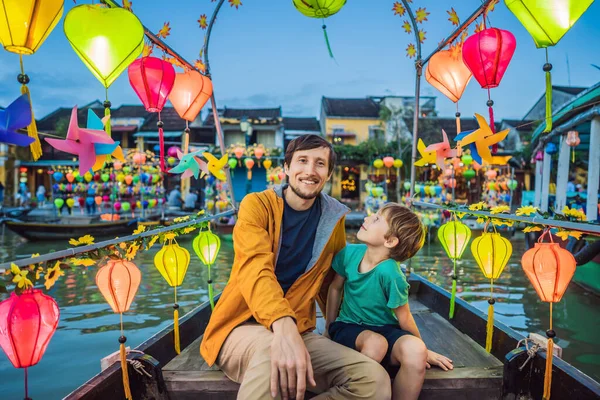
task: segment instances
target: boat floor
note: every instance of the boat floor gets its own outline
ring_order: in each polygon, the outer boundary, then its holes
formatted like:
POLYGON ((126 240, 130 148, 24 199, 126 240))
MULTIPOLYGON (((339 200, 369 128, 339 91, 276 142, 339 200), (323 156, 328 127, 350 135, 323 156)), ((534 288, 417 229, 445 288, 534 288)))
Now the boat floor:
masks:
MULTIPOLYGON (((502 381, 503 365, 497 358, 487 352, 468 336, 462 333, 441 316, 429 309, 417 300, 416 296, 410 295, 410 307, 422 337, 429 349, 447 356, 453 360, 454 370, 446 372, 435 366, 428 370, 420 399, 500 399, 502 381)), ((200 336, 162 369, 164 378, 171 399, 235 399, 240 385, 231 381, 215 366, 209 367, 199 354, 200 336)), ((323 326, 322 316, 319 325, 323 326)))

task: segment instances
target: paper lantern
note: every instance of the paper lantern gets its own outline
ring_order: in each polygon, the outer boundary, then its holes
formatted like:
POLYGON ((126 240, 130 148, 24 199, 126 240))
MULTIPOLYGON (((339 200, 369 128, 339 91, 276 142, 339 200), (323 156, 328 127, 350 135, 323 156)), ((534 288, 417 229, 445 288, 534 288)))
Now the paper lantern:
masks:
MULTIPOLYGON (((506 71, 514 53, 516 46, 516 40, 513 34, 509 31, 496 28, 488 28, 474 34, 466 39, 463 45, 463 60, 483 89, 489 89, 497 87, 506 71)), ((488 91, 488 101, 487 103, 490 117, 489 126, 495 134, 495 127, 493 109, 493 102, 488 91)), ((494 153, 498 146, 494 145, 494 153)))
POLYGON ((491 180, 496 178, 497 176, 497 171, 492 169, 491 169, 487 171, 486 170, 485 174, 487 178, 491 180))
POLYGON ((173 87, 176 75, 172 64, 164 60, 154 57, 143 57, 136 60, 129 66, 128 71, 129 80, 132 87, 144 105, 145 109, 150 112, 158 112, 158 122, 157 122, 159 137, 160 167, 162 172, 165 172, 164 145, 164 138, 163 123, 161 119, 160 114, 173 87))
POLYGON ((243 147, 239 147, 239 146, 234 149, 234 153, 237 159, 239 160, 244 155, 245 149, 243 147))
MULTIPOLYGON (((323 20, 337 13, 346 4, 346 0, 293 0, 293 3, 297 10, 306 16, 323 20)), ((322 27, 326 43, 330 57, 334 58, 331 48, 325 24, 323 24, 322 27)))
POLYGON ((453 265, 452 286, 449 318, 453 318, 456 293, 457 281, 458 277, 456 271, 456 261, 461 258, 464 251, 471 237, 471 231, 469 227, 457 219, 456 215, 452 213, 451 221, 444 224, 438 229, 438 237, 444 249, 451 260, 453 260, 453 265))
MULTIPOLYGON (((123 260, 114 260, 110 259, 105 266, 101 266, 96 275, 96 284, 98 288, 115 313, 122 313, 129 310, 141 282, 141 273, 137 266, 131 262, 123 260)), ((123 334, 123 325, 121 316, 121 335, 119 339, 120 347, 120 356, 125 397, 129 400, 132 399, 129 383, 128 369, 125 346, 126 338, 123 334)))
POLYGON ((395 159, 393 164, 395 168, 401 168, 403 165, 403 161, 400 159, 395 159))
POLYGON ((183 119, 190 122, 194 121, 196 117, 213 94, 213 88, 212 81, 207 77, 194 70, 190 70, 182 73, 177 73, 173 87, 169 96, 169 98, 179 116, 183 119))
POLYGON ((572 162, 575 162, 575 150, 574 148, 580 144, 580 140, 578 131, 577 131, 572 130, 567 132, 566 143, 568 146, 572 147, 572 162))
POLYGON ((394 165, 394 159, 395 158, 387 156, 389 157, 384 157, 382 161, 386 168, 392 168, 394 165))
POLYGON ((547 228, 540 237, 534 247, 524 253, 521 262, 525 274, 532 284, 541 301, 550 303, 550 328, 545 332, 548 338, 543 398, 550 399, 551 389, 553 346, 553 340, 556 334, 552 327, 552 303, 559 302, 567 288, 575 272, 577 264, 575 259, 571 253, 554 243, 549 229, 547 228), (551 243, 544 243, 543 239, 548 234, 551 243))
POLYGON ((220 238, 210 231, 210 226, 208 230, 200 232, 193 242, 193 248, 198 257, 208 270, 208 283, 209 299, 212 309, 214 309, 214 300, 211 276, 211 268, 214 264, 217 258, 220 248, 220 238))
POLYGON ((25 74, 22 56, 34 54, 52 31, 59 21, 63 13, 64 5, 63 0, 0 0, 0 40, 5 50, 19 55, 21 68, 21 72, 17 79, 21 85, 21 94, 27 96, 31 118, 27 126, 27 134, 35 140, 29 145, 35 162, 42 154, 42 150, 37 131, 37 127, 32 105, 30 92, 27 85, 30 81, 29 75, 25 74))
POLYGON ((56 301, 51 297, 43 294, 41 290, 27 289, 20 296, 13 292, 9 298, 0 303, 0 346, 3 350, 15 368, 25 368, 25 398, 28 398, 27 373, 27 368, 37 364, 42 358, 59 322, 60 312, 56 301))
POLYGON ((266 170, 270 169, 272 165, 272 161, 270 159, 266 159, 263 161, 263 165, 266 170))
POLYGON ((462 45, 458 45, 449 50, 443 50, 438 52, 433 55, 427 64, 425 75, 426 80, 443 94, 449 98, 452 102, 457 103, 456 121, 457 133, 461 133, 460 120, 460 114, 458 111, 458 102, 471 78, 473 74, 465 64, 462 57, 462 45))
POLYGON ((485 277, 490 280, 490 299, 489 299, 486 342, 486 352, 491 352, 494 322, 494 305, 495 301, 493 297, 493 281, 498 278, 508 262, 512 253, 512 246, 509 240, 502 237, 499 233, 493 232, 487 232, 487 224, 485 232, 479 237, 474 240, 471 246, 471 250, 476 261, 485 277))
POLYGON ((473 179, 476 175, 475 171, 471 169, 470 169, 463 171, 463 177, 468 180, 473 179))
POLYGON ((379 159, 375 159, 373 162, 373 166, 378 169, 382 168, 384 165, 384 164, 383 160, 379 159))
POLYGON ((166 240, 162 249, 154 256, 154 264, 168 284, 174 288, 174 294, 175 298, 173 307, 174 309, 174 344, 176 353, 180 355, 179 321, 178 323, 179 314, 178 312, 179 306, 177 302, 177 287, 183 283, 190 261, 190 253, 184 248, 180 247, 174 239, 175 235, 172 233, 166 235, 166 240))
POLYGON ((558 148, 556 144, 552 142, 548 142, 545 148, 545 152, 550 155, 553 155, 557 153, 558 152, 558 148))

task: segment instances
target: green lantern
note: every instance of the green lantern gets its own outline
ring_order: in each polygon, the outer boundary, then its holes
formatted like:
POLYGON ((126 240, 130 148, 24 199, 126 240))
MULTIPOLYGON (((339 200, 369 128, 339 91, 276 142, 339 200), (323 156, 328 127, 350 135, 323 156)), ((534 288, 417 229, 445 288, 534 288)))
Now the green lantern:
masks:
MULTIPOLYGON (((563 0, 559 1, 539 0, 506 0, 506 5, 522 24, 532 37, 535 43, 537 48, 546 48, 546 61, 548 57, 547 47, 556 45, 566 33, 589 7, 593 2, 593 0, 563 0)), ((552 129, 552 95, 551 72, 552 66, 547 60, 543 67, 546 75, 546 126, 543 132, 550 132, 552 129)))
MULTIPOLYGON (((144 43, 144 28, 138 18, 131 12, 122 8, 106 8, 95 5, 84 4, 72 8, 65 17, 64 24, 64 33, 76 53, 92 73, 102 84, 107 89, 117 78, 137 57, 141 55, 144 43)), ((110 117, 110 103, 106 92, 105 116, 110 117)), ((105 129, 108 135, 111 135, 111 123, 106 123, 105 129)))
POLYGON ((452 214, 452 220, 441 226, 438 230, 438 237, 448 256, 453 262, 452 288, 449 314, 449 318, 453 318, 456 293, 457 278, 456 269, 456 261, 461 258, 471 238, 471 231, 469 227, 457 219, 455 214, 452 214))
POLYGON ((471 169, 466 169, 468 170, 463 171, 463 175, 465 178, 465 179, 469 180, 475 177, 476 175, 475 171, 471 169))
MULTIPOLYGON (((293 3, 297 10, 306 16, 323 20, 335 14, 346 4, 346 0, 293 0, 293 3)), ((322 28, 330 57, 334 58, 331 48, 327 33, 326 26, 323 21, 322 28)))
POLYGON ((211 267, 215 262, 220 249, 220 238, 209 230, 200 232, 194 240, 192 245, 195 252, 204 265, 206 265, 208 269, 208 285, 209 299, 212 309, 214 309, 214 302, 211 275, 211 267))

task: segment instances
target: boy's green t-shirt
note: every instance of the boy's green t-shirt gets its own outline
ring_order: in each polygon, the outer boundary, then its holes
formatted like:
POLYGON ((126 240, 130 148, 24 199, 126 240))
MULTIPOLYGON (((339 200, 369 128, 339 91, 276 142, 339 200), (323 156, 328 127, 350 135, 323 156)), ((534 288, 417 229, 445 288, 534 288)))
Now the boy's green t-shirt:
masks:
POLYGON ((332 264, 333 269, 340 275, 345 278, 343 299, 340 313, 336 321, 357 324, 380 326, 390 324, 399 324, 393 310, 393 309, 406 304, 408 300, 409 285, 397 262, 391 258, 380 263, 373 269, 366 273, 359 273, 359 267, 368 247, 364 244, 349 244, 344 248, 335 257, 332 264))

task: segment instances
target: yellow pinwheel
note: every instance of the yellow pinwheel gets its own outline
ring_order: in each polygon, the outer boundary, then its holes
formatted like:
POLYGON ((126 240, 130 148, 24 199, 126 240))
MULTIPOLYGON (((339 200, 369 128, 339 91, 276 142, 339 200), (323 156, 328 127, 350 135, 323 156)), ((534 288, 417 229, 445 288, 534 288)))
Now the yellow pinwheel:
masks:
POLYGON ((226 175, 223 170, 223 169, 227 163, 228 159, 228 155, 226 153, 220 160, 210 153, 204 151, 203 155, 207 159, 209 172, 213 175, 218 179, 222 181, 226 181, 226 175))
POLYGON ((509 132, 509 129, 494 133, 483 116, 475 113, 476 118, 480 129, 470 132, 462 133, 456 136, 455 141, 460 142, 460 146, 465 146, 470 144, 474 144, 475 149, 471 145, 471 154, 474 160, 481 164, 484 161, 492 165, 492 156, 490 148, 492 145, 496 144, 505 139, 509 132))
POLYGON ((417 148, 421 156, 421 159, 415 162, 414 165, 421 167, 427 164, 432 164, 436 163, 436 150, 428 151, 427 152, 426 147, 422 139, 419 139, 417 148))

